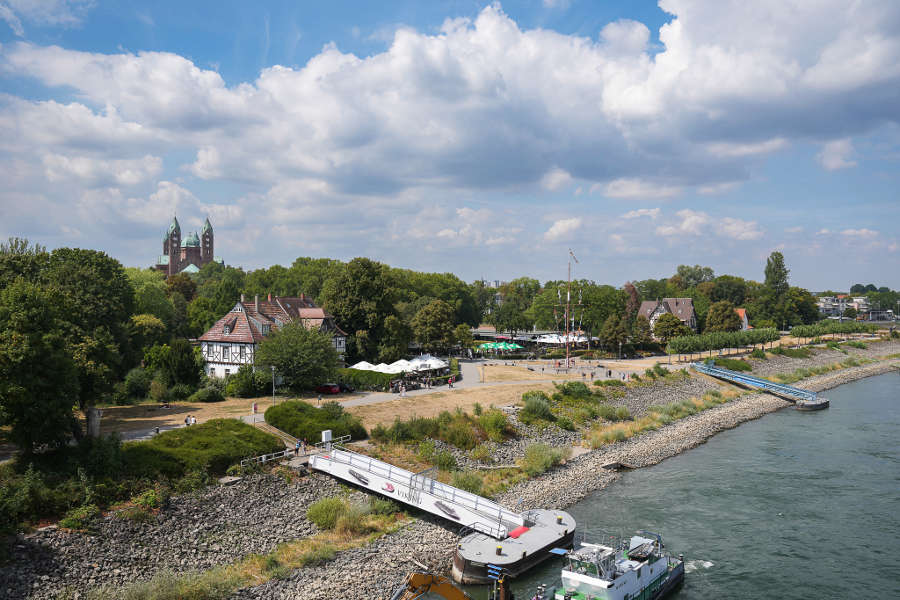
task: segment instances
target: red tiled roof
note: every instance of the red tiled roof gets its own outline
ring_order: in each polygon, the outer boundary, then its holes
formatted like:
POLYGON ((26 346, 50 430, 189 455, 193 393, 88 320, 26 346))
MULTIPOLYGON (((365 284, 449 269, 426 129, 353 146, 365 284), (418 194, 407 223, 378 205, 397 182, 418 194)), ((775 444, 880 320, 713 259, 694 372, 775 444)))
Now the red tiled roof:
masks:
POLYGON ((744 308, 735 308, 735 312, 739 315, 738 316, 744 319, 747 317, 746 314, 746 309, 744 308))
POLYGON ((261 341, 264 337, 244 311, 238 311, 234 309, 216 323, 198 339, 202 341, 248 343, 253 343, 261 341), (229 333, 225 333, 227 324, 229 333))
POLYGON ((340 329, 329 314, 314 304, 311 300, 302 295, 298 297, 284 297, 270 296, 263 300, 244 301, 238 302, 232 310, 198 339, 202 341, 227 341, 251 343, 261 341, 265 336, 260 332, 261 325, 269 325, 276 328, 284 324, 300 319, 306 328, 327 331, 346 336, 345 332, 340 329), (224 333, 226 323, 230 326, 230 333, 224 333))

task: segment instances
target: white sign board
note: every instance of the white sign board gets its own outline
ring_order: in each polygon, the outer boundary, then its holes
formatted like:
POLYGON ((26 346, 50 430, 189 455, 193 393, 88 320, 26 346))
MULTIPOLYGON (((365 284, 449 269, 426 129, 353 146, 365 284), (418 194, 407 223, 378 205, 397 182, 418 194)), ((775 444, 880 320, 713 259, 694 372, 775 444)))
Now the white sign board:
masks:
POLYGON ((332 440, 332 431, 330 430, 324 430, 321 432, 322 436, 322 442, 331 442, 332 440))

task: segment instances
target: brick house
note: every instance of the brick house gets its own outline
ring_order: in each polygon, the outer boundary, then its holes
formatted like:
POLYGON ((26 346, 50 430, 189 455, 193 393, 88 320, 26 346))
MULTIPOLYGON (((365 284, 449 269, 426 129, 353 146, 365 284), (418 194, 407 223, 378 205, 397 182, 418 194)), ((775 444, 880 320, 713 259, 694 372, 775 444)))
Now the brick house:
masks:
POLYGON ((212 377, 222 377, 235 373, 242 364, 254 365, 257 345, 274 330, 299 319, 307 328, 331 333, 335 349, 342 360, 346 347, 346 334, 337 326, 332 317, 303 294, 298 297, 281 297, 269 295, 263 301, 256 295, 253 302, 245 302, 244 294, 229 312, 198 338, 203 355, 206 360, 206 374, 212 377))

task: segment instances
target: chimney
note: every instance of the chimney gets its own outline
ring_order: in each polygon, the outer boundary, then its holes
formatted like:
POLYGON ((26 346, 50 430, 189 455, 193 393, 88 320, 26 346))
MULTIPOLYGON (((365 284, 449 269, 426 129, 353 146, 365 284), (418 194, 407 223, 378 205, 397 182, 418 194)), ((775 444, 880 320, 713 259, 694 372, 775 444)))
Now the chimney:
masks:
POLYGON ((272 297, 271 293, 268 293, 268 302, 272 302, 272 297))
POLYGON ((244 303, 245 301, 245 296, 243 293, 240 295, 240 299, 241 303, 244 303))
POLYGON ((255 294, 255 298, 254 302, 255 306, 255 310, 258 314, 259 312, 259 296, 255 294))

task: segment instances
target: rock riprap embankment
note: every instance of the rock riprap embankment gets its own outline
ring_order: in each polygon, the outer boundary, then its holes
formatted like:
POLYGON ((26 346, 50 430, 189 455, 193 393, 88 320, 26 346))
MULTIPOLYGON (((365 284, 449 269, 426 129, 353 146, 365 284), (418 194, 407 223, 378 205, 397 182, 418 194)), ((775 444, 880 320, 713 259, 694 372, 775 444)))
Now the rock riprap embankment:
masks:
POLYGON ((284 541, 307 536, 317 531, 314 525, 305 519, 308 505, 320 497, 339 493, 339 485, 330 477, 316 474, 290 485, 281 477, 269 475, 250 476, 232 487, 214 486, 197 493, 173 497, 165 508, 148 523, 134 522, 113 514, 103 517, 91 533, 80 533, 51 529, 42 530, 18 539, 14 544, 11 561, 0 568, 0 598, 53 598, 62 589, 82 590, 99 585, 116 585, 147 578, 164 569, 180 572, 207 568, 234 561, 249 554, 268 552, 284 541))

